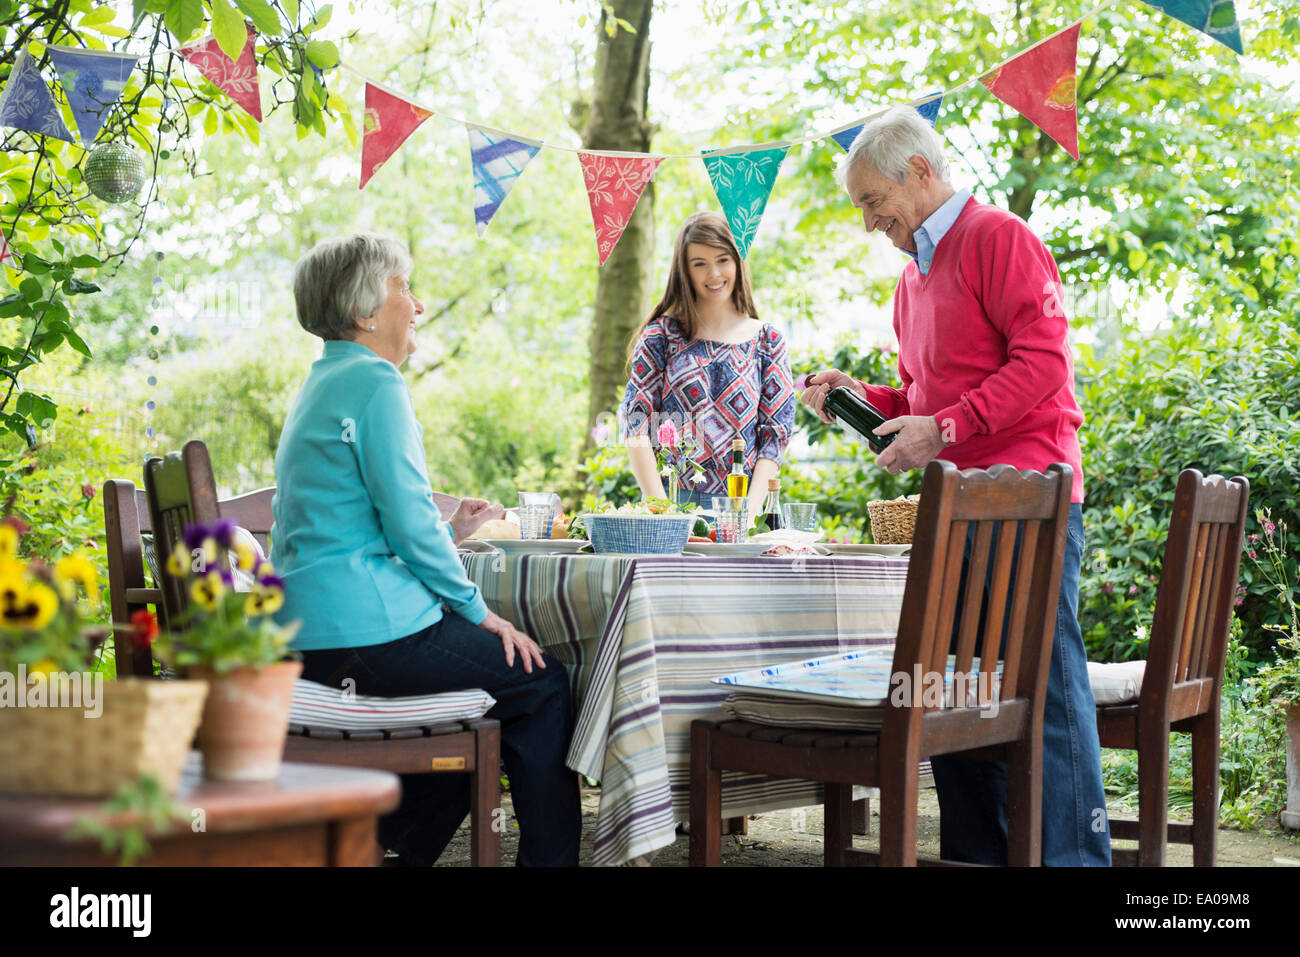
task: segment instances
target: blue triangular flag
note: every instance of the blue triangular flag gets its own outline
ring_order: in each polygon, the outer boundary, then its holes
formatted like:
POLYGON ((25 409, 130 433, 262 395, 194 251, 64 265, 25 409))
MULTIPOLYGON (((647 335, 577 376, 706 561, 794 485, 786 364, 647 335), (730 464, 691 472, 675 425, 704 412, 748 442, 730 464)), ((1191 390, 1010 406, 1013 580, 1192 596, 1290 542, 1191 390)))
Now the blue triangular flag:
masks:
MULTIPOLYGON (((843 149, 847 152, 856 136, 862 129, 864 124, 859 124, 849 128, 829 134, 831 138, 843 149)), ((940 95, 936 99, 920 104, 915 107, 917 111, 931 126, 935 127, 942 98, 940 95)), ((942 94, 942 90, 929 95, 942 94)))
POLYGON ((540 141, 508 137, 493 130, 466 124, 469 141, 474 179, 474 207, 476 226, 479 237, 483 236, 491 220, 529 162, 537 153, 541 145, 540 141))
POLYGON ((936 127, 938 114, 942 100, 942 90, 939 90, 929 95, 937 95, 938 98, 919 104, 914 108, 929 122, 932 127, 936 127))
POLYGON ((1146 0, 1149 4, 1162 10, 1171 16, 1201 31, 1239 54, 1244 53, 1233 0, 1146 0))
POLYGON ((714 155, 715 151, 704 151, 703 161, 741 257, 746 257, 760 222, 782 162, 789 151, 789 146, 769 149, 714 155))
POLYGON ((35 63, 24 48, 19 54, 0 99, 0 126, 7 126, 72 142, 73 137, 60 115, 57 103, 42 77, 35 63))
POLYGON ((88 147, 94 140, 102 126, 108 109, 119 99, 138 58, 134 55, 54 46, 48 46, 49 55, 59 72, 61 83, 70 105, 84 145, 88 147))

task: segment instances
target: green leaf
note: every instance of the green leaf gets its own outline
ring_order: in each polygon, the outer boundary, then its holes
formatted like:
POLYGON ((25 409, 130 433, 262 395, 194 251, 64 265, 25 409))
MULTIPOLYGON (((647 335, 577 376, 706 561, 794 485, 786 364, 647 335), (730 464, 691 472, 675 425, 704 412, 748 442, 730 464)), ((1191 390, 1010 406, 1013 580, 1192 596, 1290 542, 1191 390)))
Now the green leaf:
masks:
POLYGON ((278 35, 283 32, 279 16, 266 0, 236 0, 239 9, 251 18, 259 33, 266 35, 278 35))
POLYGON ((330 21, 332 14, 332 4, 326 4, 318 9, 314 18, 304 31, 306 33, 314 33, 323 29, 330 21))
POLYGON ((34 275, 42 275, 48 272, 50 268, 50 264, 33 253, 28 253, 22 257, 23 266, 24 270, 34 275))
POLYGON ((25 297, 21 294, 15 294, 6 297, 0 300, 0 318, 6 318, 22 314, 28 311, 28 303, 25 297))
POLYGON ((58 408, 57 404, 45 396, 33 396, 31 419, 42 428, 47 428, 57 417, 58 408))
POLYGON ((88 282, 72 277, 63 284, 64 291, 70 295, 94 293, 101 291, 101 287, 92 282, 88 282))
POLYGON ((1148 259, 1148 255, 1144 249, 1131 249, 1128 254, 1128 260, 1129 268, 1134 271, 1139 270, 1148 259))
POLYGON ((212 0, 212 30, 222 52, 233 60, 238 58, 246 42, 247 32, 243 17, 235 7, 227 0, 212 0))
POLYGON ((168 28, 177 39, 184 41, 189 40, 204 24, 204 13, 202 0, 167 0, 164 16, 164 20, 168 28))
POLYGON ((17 414, 25 417, 31 415, 35 396, 29 392, 22 392, 18 397, 15 407, 17 414))
POLYGON ((69 261, 69 265, 76 268, 97 268, 103 264, 97 257, 87 254, 81 254, 74 257, 69 261))
POLYGON ((217 134, 219 122, 219 116, 216 108, 210 108, 205 116, 203 126, 205 135, 210 136, 217 134))
POLYGON ((299 8, 298 0, 281 0, 280 4, 286 15, 288 24, 292 27, 296 27, 298 18, 299 8))
POLYGON ((114 17, 115 12, 111 5, 105 5, 94 8, 83 16, 79 23, 82 27, 99 25, 100 24, 111 23, 114 17))
POLYGON ((320 69, 330 68, 338 64, 340 56, 336 46, 333 42, 327 41, 313 40, 306 43, 306 54, 309 60, 320 69))
POLYGON ((93 358, 92 354, 88 346, 82 338, 74 331, 68 330, 65 334, 68 344, 77 352, 88 358, 93 358))
POLYGON ((22 281, 19 288, 21 294, 27 302, 34 302, 42 297, 43 291, 40 281, 34 278, 27 278, 22 281))

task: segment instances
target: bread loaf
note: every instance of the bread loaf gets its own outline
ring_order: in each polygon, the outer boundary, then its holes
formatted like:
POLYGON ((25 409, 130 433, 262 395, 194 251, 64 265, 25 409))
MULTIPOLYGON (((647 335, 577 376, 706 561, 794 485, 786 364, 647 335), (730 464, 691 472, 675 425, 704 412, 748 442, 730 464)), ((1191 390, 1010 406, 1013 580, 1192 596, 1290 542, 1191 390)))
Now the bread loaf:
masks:
POLYGON ((520 525, 505 519, 489 520, 482 525, 469 538, 475 540, 490 540, 521 539, 520 525))

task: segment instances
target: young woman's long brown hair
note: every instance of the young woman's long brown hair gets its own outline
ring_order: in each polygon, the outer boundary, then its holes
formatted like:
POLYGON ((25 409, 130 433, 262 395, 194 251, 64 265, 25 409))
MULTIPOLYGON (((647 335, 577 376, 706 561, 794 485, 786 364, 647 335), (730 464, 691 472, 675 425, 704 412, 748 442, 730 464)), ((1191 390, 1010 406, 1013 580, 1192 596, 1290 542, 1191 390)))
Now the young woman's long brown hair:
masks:
POLYGON ((718 212, 707 211, 693 214, 684 222, 676 237, 666 290, 662 298, 633 334, 628 346, 628 361, 629 369, 640 336, 649 323, 662 316, 668 315, 675 319, 686 339, 693 339, 698 323, 694 289, 690 279, 687 248, 692 242, 727 251, 736 263, 736 277, 731 296, 732 305, 742 314, 757 319, 758 315, 753 301, 747 270, 732 237, 726 219, 718 212))

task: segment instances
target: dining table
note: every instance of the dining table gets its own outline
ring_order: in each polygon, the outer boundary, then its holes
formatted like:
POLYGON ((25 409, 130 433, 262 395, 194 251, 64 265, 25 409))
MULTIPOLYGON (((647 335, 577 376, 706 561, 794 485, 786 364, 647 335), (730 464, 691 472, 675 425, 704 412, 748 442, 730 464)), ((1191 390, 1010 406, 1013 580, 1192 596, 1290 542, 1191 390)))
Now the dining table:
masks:
MULTIPOLYGON (((601 784, 593 850, 594 865, 618 865, 645 860, 675 840, 677 823, 689 821, 690 723, 696 718, 716 713, 729 691, 711 680, 730 673, 895 642, 908 564, 905 555, 828 556, 559 554, 517 548, 461 553, 462 562, 490 608, 530 635, 569 671, 577 712, 567 766, 601 784)), ((822 803, 821 785, 732 771, 723 777, 722 812, 725 818, 822 803)))

